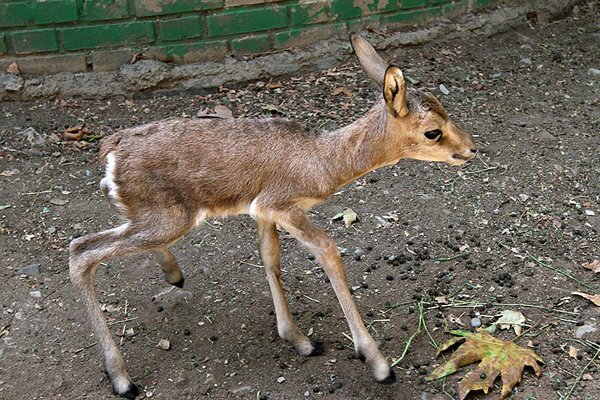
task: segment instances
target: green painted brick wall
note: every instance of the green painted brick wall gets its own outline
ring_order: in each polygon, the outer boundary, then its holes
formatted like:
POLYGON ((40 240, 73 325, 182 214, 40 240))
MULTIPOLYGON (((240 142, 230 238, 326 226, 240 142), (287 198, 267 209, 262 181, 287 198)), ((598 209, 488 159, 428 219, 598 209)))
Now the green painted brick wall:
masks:
POLYGON ((81 20, 88 21, 111 20, 126 18, 129 16, 129 8, 127 0, 82 0, 81 15, 80 13, 81 20))
POLYGON ((39 30, 33 30, 10 33, 10 40, 15 53, 18 54, 27 54, 52 51, 58 50, 58 43, 55 29, 43 29, 39 30))
POLYGON ((165 41, 172 41, 188 39, 200 37, 202 34, 202 22, 199 15, 187 16, 189 17, 174 18, 159 20, 157 24, 158 30, 158 39, 165 41))
POLYGON ((7 50, 6 44, 5 41, 5 35, 4 33, 0 33, 0 54, 4 54, 7 50))
POLYGON ((292 47, 300 47, 335 36, 341 37, 349 32, 366 28, 395 27, 433 19, 442 15, 451 16, 470 10, 493 6, 496 2, 517 0, 202 0, 0 0, 0 62, 25 60, 29 57, 54 57, 62 59, 73 57, 86 61, 76 64, 84 69, 98 65, 98 71, 117 66, 134 53, 143 52, 145 57, 177 62, 192 62, 221 58, 228 54, 239 55, 265 52, 292 47))
POLYGON ((66 28, 61 31, 62 41, 65 50, 70 50, 91 49, 101 47, 150 43, 154 40, 154 35, 153 24, 148 20, 143 22, 132 22, 121 24, 112 24, 82 27, 66 28))
POLYGON ((287 16, 287 11, 286 7, 275 6, 271 7, 265 7, 239 10, 233 9, 220 13, 208 16, 207 19, 208 32, 209 36, 219 36, 245 33, 286 27, 288 25, 287 16))

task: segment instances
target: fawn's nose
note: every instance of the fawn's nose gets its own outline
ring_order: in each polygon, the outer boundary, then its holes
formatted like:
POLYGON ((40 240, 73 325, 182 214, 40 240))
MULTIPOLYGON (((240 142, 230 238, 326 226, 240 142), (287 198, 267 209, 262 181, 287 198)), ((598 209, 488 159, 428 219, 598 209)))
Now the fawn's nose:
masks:
POLYGON ((452 157, 455 159, 460 160, 469 160, 475 157, 477 150, 476 148, 471 148, 473 149, 468 149, 461 153, 454 153, 452 157))

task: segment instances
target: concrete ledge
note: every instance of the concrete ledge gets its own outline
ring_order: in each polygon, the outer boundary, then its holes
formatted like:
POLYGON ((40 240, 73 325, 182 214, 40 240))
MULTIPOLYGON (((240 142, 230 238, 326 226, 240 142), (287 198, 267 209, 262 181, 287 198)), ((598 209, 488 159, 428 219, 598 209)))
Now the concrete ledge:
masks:
MULTIPOLYGON (((76 54, 60 61, 67 72, 35 78, 8 74, 0 74, 0 101, 24 101, 38 98, 59 97, 105 98, 115 96, 132 97, 142 95, 151 95, 156 92, 172 92, 184 91, 201 92, 227 84, 238 84, 254 80, 293 74, 305 70, 318 70, 330 68, 349 59, 353 55, 347 38, 335 37, 299 50, 286 50, 254 57, 238 59, 227 57, 218 62, 206 62, 178 65, 156 60, 141 60, 133 64, 123 63, 131 60, 132 52, 99 52, 92 55, 102 62, 95 72, 80 72, 86 70, 86 58, 76 54), (123 65, 116 71, 106 71, 113 68, 118 64, 123 65)), ((504 5, 490 11, 463 15, 453 20, 443 19, 420 29, 393 33, 384 38, 378 35, 366 35, 378 49, 390 49, 401 46, 422 44, 438 38, 471 35, 481 35, 488 36, 507 31, 515 27, 526 24, 528 14, 535 12, 539 19, 549 20, 566 16, 580 0, 524 0, 518 5, 504 5)), ((213 42, 213 47, 198 48, 197 56, 187 61, 202 60, 203 50, 209 50, 222 56, 225 50, 222 44, 213 42)), ((18 64, 24 75, 43 73, 32 64, 18 64)), ((177 56, 177 50, 171 53, 165 50, 165 54, 155 54, 156 58, 166 61, 177 56)), ((5 65, 0 64, 0 68, 6 69, 5 65)))

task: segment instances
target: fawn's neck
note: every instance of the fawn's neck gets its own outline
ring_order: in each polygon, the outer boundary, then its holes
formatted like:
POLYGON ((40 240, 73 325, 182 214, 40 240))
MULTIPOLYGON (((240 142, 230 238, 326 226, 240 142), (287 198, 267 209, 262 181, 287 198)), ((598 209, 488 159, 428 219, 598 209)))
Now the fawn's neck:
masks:
POLYGON ((329 170, 335 181, 336 189, 379 167, 391 164, 397 161, 393 156, 390 151, 394 146, 386 145, 385 130, 387 111, 384 101, 382 100, 376 103, 366 114, 351 124, 328 133, 322 137, 326 142, 324 147, 329 151, 328 158, 330 162, 329 170))

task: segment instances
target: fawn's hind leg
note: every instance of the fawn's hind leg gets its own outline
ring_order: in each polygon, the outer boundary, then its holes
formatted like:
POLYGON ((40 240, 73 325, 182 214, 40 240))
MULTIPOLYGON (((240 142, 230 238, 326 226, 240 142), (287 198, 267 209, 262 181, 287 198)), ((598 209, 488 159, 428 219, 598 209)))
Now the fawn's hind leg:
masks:
POLYGON ((182 216, 178 220, 175 216, 164 221, 155 221, 150 227, 138 222, 137 224, 129 223, 117 228, 92 234, 73 240, 70 245, 69 271, 71 280, 80 292, 86 305, 89 318, 103 356, 105 369, 111 381, 115 394, 133 400, 139 393, 139 389, 131 380, 127 372, 124 361, 113 339, 109 328, 100 309, 100 304, 97 299, 94 282, 96 269, 100 262, 119 256, 163 248, 175 241, 190 229, 191 225, 182 216))
POLYGON ((294 346, 299 354, 303 356, 311 356, 320 354, 322 350, 320 344, 311 342, 306 336, 302 334, 291 314, 285 297, 281 281, 279 241, 275 223, 261 219, 257 219, 258 226, 259 248, 265 269, 272 296, 276 314, 278 331, 280 337, 289 342, 294 346))
POLYGON ((184 278, 182 274, 181 270, 175 257, 169 249, 165 247, 152 251, 152 253, 157 259, 160 265, 166 280, 169 283, 180 288, 182 288, 184 284, 184 278))

